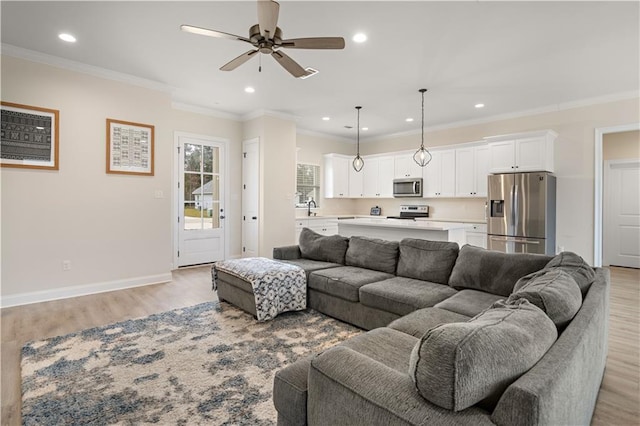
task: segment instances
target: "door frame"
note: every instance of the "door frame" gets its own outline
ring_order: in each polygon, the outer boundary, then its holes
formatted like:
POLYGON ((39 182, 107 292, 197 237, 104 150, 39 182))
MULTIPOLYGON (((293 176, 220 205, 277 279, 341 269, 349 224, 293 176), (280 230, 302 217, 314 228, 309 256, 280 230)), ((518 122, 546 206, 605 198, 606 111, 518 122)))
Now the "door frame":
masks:
POLYGON ((640 130, 640 123, 629 124, 609 127, 595 128, 595 156, 594 203, 594 257, 593 266, 597 267, 601 267, 603 262, 603 197, 604 193, 603 188, 604 169, 603 148, 603 140, 605 134, 622 132, 640 130))
MULTIPOLYGON (((180 131, 174 131, 173 162, 171 193, 172 214, 171 218, 173 239, 172 244, 172 259, 171 270, 178 269, 179 226, 178 219, 180 212, 177 200, 179 195, 178 190, 178 182, 180 181, 179 170, 180 165, 179 160, 180 156, 178 150, 181 138, 197 139, 220 144, 224 146, 225 153, 224 157, 224 173, 223 177, 224 183, 224 201, 225 217, 229 216, 228 206, 230 205, 230 184, 228 176, 229 174, 229 139, 180 131)), ((226 221, 224 225, 224 259, 228 258, 229 248, 229 232, 228 219, 223 219, 226 221)))

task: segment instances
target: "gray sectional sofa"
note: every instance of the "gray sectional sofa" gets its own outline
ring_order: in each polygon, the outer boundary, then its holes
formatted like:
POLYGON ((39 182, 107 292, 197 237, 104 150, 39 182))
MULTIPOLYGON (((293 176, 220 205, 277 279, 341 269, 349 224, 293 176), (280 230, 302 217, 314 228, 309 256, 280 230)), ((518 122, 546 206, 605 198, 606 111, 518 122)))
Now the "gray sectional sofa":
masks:
POLYGON ((274 249, 274 258, 301 266, 307 273, 309 307, 369 331, 310 358, 301 359, 276 373, 273 396, 279 425, 483 425, 532 425, 589 424, 606 363, 610 280, 607 270, 589 267, 580 257, 570 252, 551 257, 538 255, 498 253, 467 245, 459 249, 456 243, 408 239, 396 242, 360 237, 321 236, 304 228, 298 245, 274 249))

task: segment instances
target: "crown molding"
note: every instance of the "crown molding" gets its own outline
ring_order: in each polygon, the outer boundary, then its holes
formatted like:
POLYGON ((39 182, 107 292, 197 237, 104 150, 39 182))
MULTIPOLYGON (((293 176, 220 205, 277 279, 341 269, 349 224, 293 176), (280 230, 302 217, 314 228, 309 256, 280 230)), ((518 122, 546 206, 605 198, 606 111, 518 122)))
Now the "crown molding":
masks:
POLYGON ((119 82, 125 83, 148 89, 169 93, 173 92, 175 88, 163 83, 156 81, 138 77, 128 74, 114 71, 62 58, 44 53, 22 48, 8 44, 2 42, 0 54, 4 55, 27 60, 57 67, 119 82))
MULTIPOLYGON (((425 132, 431 132, 448 129, 464 127, 481 124, 548 113, 573 109, 618 101, 640 98, 640 91, 627 91, 598 97, 588 98, 576 101, 561 103, 554 105, 515 112, 495 115, 484 118, 458 121, 434 126, 425 127, 425 132)), ((363 139, 360 140, 361 143, 367 143, 421 134, 421 128, 407 131, 400 132, 363 139)))
POLYGON ((280 112, 271 110, 259 109, 243 115, 240 118, 241 121, 249 121, 256 118, 266 116, 273 117, 285 120, 296 122, 298 121, 300 117, 290 114, 280 112))
POLYGON ((355 140, 350 139, 339 136, 328 134, 307 129, 297 128, 296 133, 310 136, 323 138, 340 142, 344 143, 355 144, 355 140))
POLYGON ((240 115, 218 110, 206 107, 180 102, 172 101, 171 106, 173 109, 185 111, 199 114, 212 117, 226 119, 236 121, 243 121, 240 115))

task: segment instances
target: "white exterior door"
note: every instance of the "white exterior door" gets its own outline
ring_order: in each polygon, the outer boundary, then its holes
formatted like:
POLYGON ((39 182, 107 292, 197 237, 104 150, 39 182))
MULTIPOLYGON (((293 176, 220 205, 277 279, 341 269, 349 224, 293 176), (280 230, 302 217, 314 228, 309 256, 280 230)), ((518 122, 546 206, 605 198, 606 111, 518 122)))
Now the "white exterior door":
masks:
POLYGON ((242 257, 254 257, 258 256, 259 248, 259 219, 258 221, 259 208, 259 139, 254 139, 243 142, 243 154, 242 171, 243 181, 242 204, 242 242, 243 246, 242 253, 242 257))
POLYGON ((224 219, 225 215, 224 196, 224 187, 225 143, 212 139, 187 136, 178 136, 178 143, 178 219, 178 240, 177 263, 178 267, 212 262, 225 259, 224 219))
POLYGON ((605 264, 626 267, 640 268, 640 160, 621 160, 619 161, 608 161, 605 165, 605 182, 607 194, 604 209, 605 216, 604 231, 604 252, 605 264))

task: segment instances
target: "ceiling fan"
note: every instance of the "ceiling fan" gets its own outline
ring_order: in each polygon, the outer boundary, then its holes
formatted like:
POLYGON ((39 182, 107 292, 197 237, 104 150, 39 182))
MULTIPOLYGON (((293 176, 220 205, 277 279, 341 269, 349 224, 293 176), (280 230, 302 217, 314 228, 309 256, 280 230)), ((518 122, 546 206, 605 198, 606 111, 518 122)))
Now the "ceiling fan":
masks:
POLYGON ((284 48, 301 49, 342 49, 346 46, 343 37, 322 37, 287 39, 282 40, 282 31, 277 25, 279 10, 279 3, 271 0, 258 0, 257 4, 258 16, 258 24, 253 25, 249 30, 249 38, 209 29, 188 25, 181 25, 181 30, 187 32, 208 36, 242 41, 253 45, 255 49, 250 50, 232 60, 221 67, 221 71, 231 71, 244 63, 258 53, 269 54, 284 68, 296 78, 305 76, 309 73, 290 57, 280 50, 284 48))

